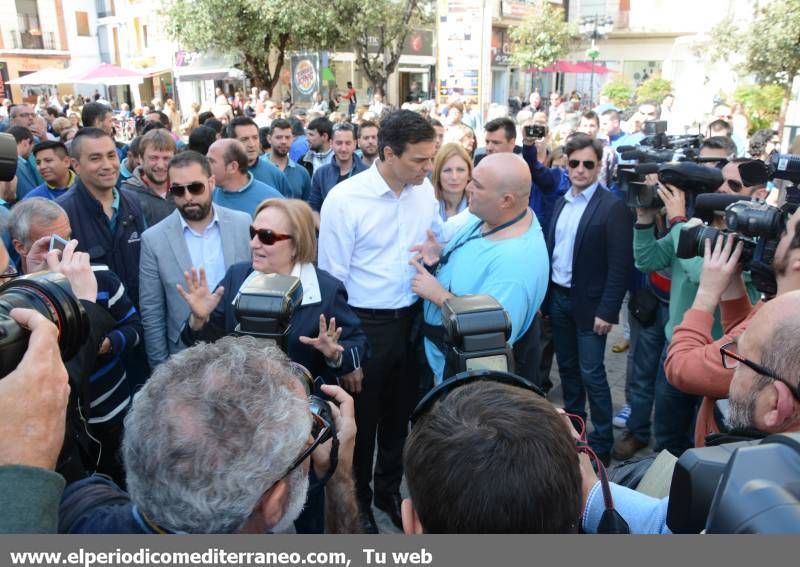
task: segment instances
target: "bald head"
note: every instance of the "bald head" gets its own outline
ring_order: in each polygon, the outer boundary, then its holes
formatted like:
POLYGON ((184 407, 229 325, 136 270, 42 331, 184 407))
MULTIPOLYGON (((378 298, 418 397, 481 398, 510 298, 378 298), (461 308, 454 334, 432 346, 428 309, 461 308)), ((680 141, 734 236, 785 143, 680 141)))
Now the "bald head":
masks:
POLYGON ((498 153, 489 155, 482 159, 475 171, 484 168, 493 180, 492 187, 499 193, 510 193, 523 200, 526 207, 527 205, 532 181, 529 169, 525 161, 517 155, 512 153, 498 153))

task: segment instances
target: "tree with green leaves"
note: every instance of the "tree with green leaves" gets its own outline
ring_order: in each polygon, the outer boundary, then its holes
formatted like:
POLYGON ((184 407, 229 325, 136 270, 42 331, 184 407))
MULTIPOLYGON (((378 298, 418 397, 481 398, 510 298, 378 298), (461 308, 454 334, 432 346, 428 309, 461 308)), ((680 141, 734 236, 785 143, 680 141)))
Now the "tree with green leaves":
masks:
POLYGON ((772 0, 774 1, 756 5, 754 16, 746 28, 742 28, 730 18, 724 20, 711 31, 711 41, 712 59, 717 60, 729 60, 739 58, 740 62, 734 64, 734 69, 742 76, 752 75, 759 85, 778 85, 783 91, 783 101, 779 120, 782 126, 791 91, 791 87, 794 77, 800 73, 800 3, 796 0, 772 0))
POLYGON ((168 21, 168 32, 186 49, 194 51, 215 51, 223 54, 234 53, 241 57, 242 70, 255 86, 271 92, 278 80, 288 51, 294 50, 323 48, 334 45, 340 39, 339 30, 331 17, 331 7, 325 2, 297 2, 282 0, 168 0, 163 12, 168 21))
POLYGON ((510 58, 513 64, 525 68, 542 69, 567 56, 572 48, 574 34, 567 22, 563 8, 554 5, 543 0, 538 0, 535 6, 519 25, 510 28, 510 58))
POLYGON ((608 98, 611 103, 617 108, 624 109, 630 106, 631 100, 633 93, 629 83, 621 79, 617 79, 608 82, 603 85, 601 92, 602 95, 608 98))
POLYGON ((774 122, 779 119, 785 90, 779 85, 769 84, 767 85, 743 85, 736 88, 734 95, 735 100, 741 103, 749 122, 749 134, 761 129, 771 128, 774 122))
POLYGON ((644 81, 636 90, 636 100, 640 103, 651 101, 660 104, 666 96, 672 92, 672 82, 657 76, 654 76, 644 81))
POLYGON ((336 0, 334 12, 340 33, 340 45, 352 50, 355 55, 355 63, 363 72, 372 88, 384 92, 388 78, 396 69, 407 37, 414 25, 421 25, 431 21, 432 0, 336 0))

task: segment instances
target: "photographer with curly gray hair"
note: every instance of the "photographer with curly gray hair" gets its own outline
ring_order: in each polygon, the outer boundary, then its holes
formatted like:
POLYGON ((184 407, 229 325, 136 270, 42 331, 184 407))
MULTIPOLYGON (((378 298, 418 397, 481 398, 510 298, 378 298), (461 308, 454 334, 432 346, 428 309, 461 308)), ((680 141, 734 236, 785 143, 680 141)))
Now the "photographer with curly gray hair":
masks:
MULTIPOLYGON (((275 345, 249 337, 226 337, 212 344, 201 344, 178 353, 158 368, 136 397, 125 421, 123 451, 129 493, 123 491, 103 476, 94 476, 67 487, 61 504, 60 531, 70 533, 261 533, 286 531, 303 508, 307 495, 309 466, 313 465, 317 477, 324 477, 331 462, 331 440, 322 443, 331 424, 310 410, 308 391, 293 364, 275 345)), ((352 398, 338 386, 322 386, 322 391, 334 401, 330 406, 339 444, 338 465, 326 486, 326 532, 351 533, 358 531, 358 513, 352 477, 352 455, 355 437, 354 407, 352 398)))

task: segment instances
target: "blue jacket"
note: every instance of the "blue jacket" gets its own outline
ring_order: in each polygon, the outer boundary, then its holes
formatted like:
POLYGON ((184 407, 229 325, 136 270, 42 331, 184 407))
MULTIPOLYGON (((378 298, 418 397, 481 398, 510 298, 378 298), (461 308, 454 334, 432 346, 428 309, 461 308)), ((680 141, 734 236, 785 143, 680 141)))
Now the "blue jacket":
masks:
MULTIPOLYGON (((360 321, 347 303, 347 293, 342 283, 325 271, 315 268, 319 287, 319 301, 298 306, 293 313, 287 347, 287 352, 290 358, 306 367, 314 377, 321 376, 329 383, 336 383, 335 376, 347 374, 360 366, 367 356, 367 339, 360 325, 360 321), (343 329, 340 342, 344 349, 341 368, 336 369, 328 367, 322 354, 312 346, 300 343, 298 337, 303 336, 316 337, 319 332, 319 314, 324 314, 327 320, 335 316, 337 326, 343 329)), ((195 333, 186 323, 181 337, 185 344, 191 345, 200 340, 214 341, 233 332, 236 326, 235 312, 232 303, 242 285, 253 270, 251 262, 241 262, 231 266, 219 285, 224 287, 224 294, 205 328, 195 333)))
MULTIPOLYGON (((571 295, 573 318, 579 330, 592 330, 595 316, 613 324, 617 323, 622 301, 628 288, 630 270, 633 265, 632 222, 626 205, 599 184, 580 219, 575 241, 573 257, 571 295)), ((546 235, 546 241, 551 261, 555 244, 555 228, 566 201, 562 196, 556 204, 546 235)))
POLYGON ((562 170, 557 167, 548 168, 538 161, 537 151, 535 145, 525 145, 522 149, 522 156, 529 168, 531 174, 532 182, 529 200, 529 205, 536 215, 544 232, 547 230, 555 203, 561 195, 563 195, 570 186, 568 181, 565 188, 562 187, 563 183, 562 170))
MULTIPOLYGON (((334 186, 338 183, 340 173, 340 169, 334 154, 331 163, 319 167, 312 177, 311 188, 311 193, 308 202, 312 209, 319 212, 327 195, 334 186)), ((364 164, 358 156, 354 154, 352 159, 352 163, 348 178, 349 178, 369 168, 364 164)))
POLYGON ((78 181, 72 190, 56 200, 66 211, 71 224, 73 238, 78 240, 78 251, 89 252, 92 263, 107 265, 122 281, 132 302, 139 309, 139 268, 141 235, 146 225, 137 197, 126 190, 116 189, 119 195, 119 205, 114 232, 100 202, 91 195, 82 182, 78 181))

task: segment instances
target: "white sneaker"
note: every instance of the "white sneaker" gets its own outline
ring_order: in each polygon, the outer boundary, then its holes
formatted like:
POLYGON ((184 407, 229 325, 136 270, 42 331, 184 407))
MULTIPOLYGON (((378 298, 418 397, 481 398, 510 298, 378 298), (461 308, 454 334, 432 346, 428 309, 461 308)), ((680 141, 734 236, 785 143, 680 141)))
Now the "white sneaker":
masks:
POLYGON ((612 422, 614 427, 621 428, 626 428, 627 421, 631 414, 631 409, 629 404, 625 404, 620 410, 613 418, 612 422))

